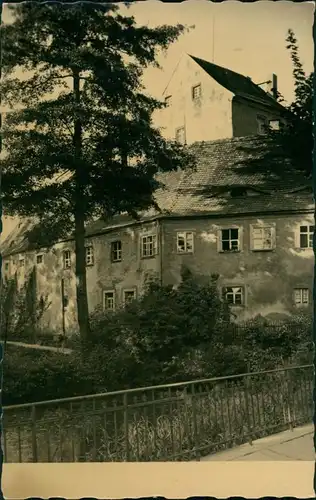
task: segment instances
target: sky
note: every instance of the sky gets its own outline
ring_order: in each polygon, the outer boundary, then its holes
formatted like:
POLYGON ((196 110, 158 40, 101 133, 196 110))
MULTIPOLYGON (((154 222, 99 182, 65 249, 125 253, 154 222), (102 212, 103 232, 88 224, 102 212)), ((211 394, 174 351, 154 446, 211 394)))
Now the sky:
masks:
MULTIPOLYGON (((166 24, 173 25, 180 23, 192 28, 171 45, 166 54, 160 54, 158 59, 161 69, 150 68, 145 71, 143 81, 147 92, 156 97, 161 97, 181 56, 186 53, 208 60, 250 77, 256 83, 260 83, 271 78, 272 72, 278 75, 278 89, 289 103, 293 98, 293 89, 292 65, 289 52, 286 48, 286 37, 288 29, 292 29, 298 40, 300 58, 307 74, 313 70, 313 40, 312 33, 314 6, 312 2, 297 3, 286 1, 259 1, 252 3, 243 3, 235 1, 216 3, 204 0, 191 0, 180 3, 165 3, 150 0, 132 3, 129 7, 121 6, 120 10, 122 14, 135 17, 137 24, 153 27, 166 24)), ((13 228, 16 222, 5 220, 3 226, 2 241, 13 228)), ((8 10, 4 5, 3 22, 11 22, 8 10)))

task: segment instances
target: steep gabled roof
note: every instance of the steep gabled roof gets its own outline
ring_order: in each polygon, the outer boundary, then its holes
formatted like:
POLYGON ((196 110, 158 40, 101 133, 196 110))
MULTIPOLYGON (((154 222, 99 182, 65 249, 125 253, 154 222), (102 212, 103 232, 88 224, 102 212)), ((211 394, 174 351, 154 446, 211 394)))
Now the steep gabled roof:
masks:
MULTIPOLYGON (((156 190, 155 198, 161 212, 152 209, 140 214, 141 220, 146 221, 153 220, 160 215, 181 217, 206 215, 220 217, 230 215, 256 214, 258 216, 273 212, 281 214, 291 211, 301 213, 314 211, 314 201, 310 181, 298 174, 289 174, 281 182, 279 176, 268 176, 255 171, 245 173, 245 166, 256 154, 258 142, 261 146, 263 142, 263 137, 250 136, 242 138, 226 139, 192 144, 190 148, 195 155, 197 160, 195 169, 166 173, 158 177, 166 187, 156 190), (247 193, 240 196, 232 196, 232 188, 246 188, 247 193)), ((26 221, 10 235, 6 239, 1 246, 1 251, 4 256, 27 250, 28 244, 25 238, 26 231, 32 227, 32 221, 26 221)), ((86 226, 86 236, 91 236, 120 228, 135 223, 135 220, 126 214, 122 214, 115 217, 110 221, 98 220, 86 226)))
POLYGON ((274 98, 268 94, 261 88, 253 82, 250 78, 226 68, 222 67, 210 62, 191 55, 189 55, 207 74, 213 78, 222 86, 237 96, 249 98, 270 106, 276 107, 281 110, 283 106, 276 102, 274 98))

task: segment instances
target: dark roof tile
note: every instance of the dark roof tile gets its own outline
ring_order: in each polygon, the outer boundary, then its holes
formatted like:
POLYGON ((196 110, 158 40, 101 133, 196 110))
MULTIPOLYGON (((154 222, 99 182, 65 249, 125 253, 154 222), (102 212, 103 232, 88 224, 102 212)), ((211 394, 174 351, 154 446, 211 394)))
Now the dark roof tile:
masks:
MULTIPOLYGON (((178 216, 210 214, 218 216, 232 214, 260 213, 262 214, 273 211, 280 213, 290 211, 314 210, 314 202, 311 190, 311 183, 305 178, 300 175, 289 175, 281 183, 279 177, 267 177, 256 172, 247 174, 240 172, 250 156, 256 154, 256 140, 262 145, 263 138, 247 137, 192 144, 190 147, 197 157, 197 164, 195 169, 173 172, 161 175, 157 178, 166 186, 157 190, 155 196, 162 215, 171 215, 178 216), (242 196, 231 196, 231 187, 247 187, 249 194, 242 196)), ((27 221, 9 235, 0 247, 4 255, 27 250, 27 243, 24 237, 26 232, 34 223, 27 221)), ((111 221, 98 220, 87 225, 86 232, 87 236, 112 230, 136 222, 131 217, 125 214, 116 215, 111 221)), ((149 220, 160 215, 156 210, 152 209, 140 214, 142 220, 149 220)))
POLYGON ((273 97, 268 94, 248 77, 235 72, 229 69, 222 67, 210 62, 191 55, 189 56, 210 76, 215 79, 218 83, 237 96, 251 98, 262 102, 270 106, 276 107, 280 109, 284 109, 273 97))

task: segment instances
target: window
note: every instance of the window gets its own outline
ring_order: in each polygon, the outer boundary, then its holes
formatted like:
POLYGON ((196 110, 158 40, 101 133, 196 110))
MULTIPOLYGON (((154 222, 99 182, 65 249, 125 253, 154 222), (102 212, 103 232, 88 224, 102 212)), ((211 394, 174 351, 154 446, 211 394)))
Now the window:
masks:
POLYGON ((265 135, 267 132, 267 128, 268 122, 266 117, 264 116, 259 116, 261 115, 257 116, 257 131, 259 135, 265 135))
POLYGON ((308 225, 304 226, 300 226, 300 248, 312 248, 313 246, 313 240, 314 226, 308 225))
POLYGON ((177 252, 180 253, 193 253, 193 233, 191 232, 178 232, 177 235, 177 252))
POLYGON ((180 127, 176 129, 175 134, 175 140, 180 143, 183 144, 185 144, 186 140, 185 135, 185 129, 184 127, 180 127))
POLYGON ((115 308, 115 293, 112 289, 111 291, 104 291, 103 294, 103 309, 106 310, 114 310, 115 308))
POLYGON ((274 226, 251 226, 252 231, 251 232, 251 242, 252 250, 256 251, 271 250, 274 248, 274 226))
POLYGON ((122 245, 121 241, 115 241, 111 243, 111 261, 114 262, 120 262, 122 259, 122 245))
POLYGON ((244 305, 244 291, 243 287, 224 287, 222 291, 223 295, 223 299, 227 302, 232 305, 244 305))
POLYGON ((144 257, 151 257, 157 254, 157 240, 156 235, 146 235, 148 236, 143 236, 141 240, 141 256, 144 257))
POLYGON ((280 121, 278 120, 269 120, 269 126, 270 130, 280 130, 280 121))
POLYGON ((8 271, 9 269, 9 262, 5 262, 5 266, 3 267, 5 267, 5 271, 8 271))
POLYGON ((71 252, 68 250, 67 250, 63 252, 63 265, 64 269, 69 269, 71 266, 71 252))
POLYGON ((94 263, 94 254, 93 247, 94 246, 90 245, 85 248, 86 255, 85 253, 86 259, 86 265, 88 266, 92 266, 94 263))
POLYGON ((201 84, 199 84, 197 85, 192 87, 192 100, 195 101, 200 99, 201 97, 201 84))
POLYGON ((135 300, 136 296, 136 292, 133 288, 132 290, 124 290, 123 293, 123 301, 124 305, 126 305, 130 303, 134 300, 135 300))
POLYGON ((165 103, 168 107, 169 106, 172 104, 172 97, 173 96, 169 95, 165 97, 165 103))
POLYGON ((294 289, 294 301, 295 305, 305 305, 309 304, 309 289, 307 288, 296 288, 298 289, 294 289))
POLYGON ((239 237, 239 229, 237 228, 232 228, 230 229, 222 229, 220 235, 221 239, 220 244, 220 251, 225 252, 230 252, 239 251, 240 244, 239 237))
POLYGON ((36 257, 36 262, 38 265, 43 263, 43 256, 42 254, 38 254, 36 257))
POLYGON ((25 266, 25 259, 24 257, 20 257, 18 263, 18 267, 20 268, 24 268, 25 266))

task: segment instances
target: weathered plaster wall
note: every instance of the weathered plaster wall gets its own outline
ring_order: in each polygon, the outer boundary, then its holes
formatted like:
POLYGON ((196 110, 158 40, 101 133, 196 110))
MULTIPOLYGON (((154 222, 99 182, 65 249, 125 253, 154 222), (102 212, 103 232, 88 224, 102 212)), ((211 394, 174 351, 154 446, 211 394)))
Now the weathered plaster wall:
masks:
POLYGON ((266 117, 267 121, 280 119, 280 115, 277 111, 273 111, 267 107, 256 103, 253 103, 246 99, 241 100, 234 97, 232 101, 232 119, 233 137, 243 137, 256 134, 258 130, 258 124, 257 119, 258 115, 266 117))
MULTIPOLYGON (((246 319, 261 314, 265 316, 276 315, 289 315, 293 310, 293 288, 308 288, 312 294, 313 266, 314 258, 312 249, 299 249, 299 225, 314 225, 313 215, 268 215, 261 217, 202 218, 175 220, 168 219, 160 222, 137 224, 87 239, 87 245, 93 244, 94 252, 94 265, 87 267, 88 302, 90 311, 102 306, 102 290, 115 290, 117 307, 122 304, 123 289, 136 288, 138 296, 141 294, 147 277, 151 275, 161 276, 164 284, 179 284, 182 266, 188 266, 194 273, 207 277, 214 273, 220 274, 219 286, 245 286, 245 306, 233 308, 239 319, 246 319), (250 225, 259 223, 274 224, 276 231, 276 248, 270 251, 252 251, 250 244, 250 225), (221 227, 242 227, 242 247, 239 253, 218 253, 217 233, 221 227), (194 254, 178 254, 176 248, 176 231, 192 231, 194 235, 194 254), (156 234, 158 242, 158 255, 148 258, 140 258, 140 237, 146 234, 156 234), (121 262, 112 263, 110 255, 111 241, 121 240, 123 257, 121 262)), ((42 328, 62 333, 62 315, 61 280, 64 279, 64 289, 69 302, 65 312, 65 321, 66 333, 70 334, 76 330, 76 299, 74 249, 74 242, 63 242, 46 251, 26 253, 25 276, 35 265, 37 278, 37 297, 45 296, 50 304, 41 321, 42 328), (72 250, 72 269, 63 269, 63 250, 72 250), (43 264, 36 264, 36 253, 43 253, 43 264)), ((18 260, 17 255, 10 258, 11 268, 9 273, 14 274, 18 260)), ((18 280, 23 281, 23 276, 20 272, 18 280)))
POLYGON ((208 75, 188 56, 183 56, 163 96, 172 95, 172 104, 168 107, 156 113, 154 117, 154 125, 163 127, 163 135, 167 138, 175 139, 175 129, 185 126, 187 145, 197 141, 201 141, 214 140, 232 137, 232 115, 231 104, 232 94, 220 85, 208 75), (192 100, 192 87, 201 83, 202 95, 200 100, 196 102, 192 100))
POLYGON ((209 220, 205 219, 166 221, 164 225, 163 256, 165 264, 163 268, 163 284, 175 284, 179 283, 182 265, 187 266, 195 273, 206 276, 216 273, 220 274, 219 286, 245 286, 246 306, 234 308, 236 313, 241 320, 260 314, 265 316, 275 314, 290 314, 293 309, 293 289, 308 287, 312 293, 313 267, 313 249, 300 249, 298 237, 299 225, 313 224, 313 215, 308 216, 291 215, 284 216, 246 217, 239 218, 235 217, 209 220), (250 224, 258 224, 259 220, 267 224, 274 223, 276 230, 276 249, 269 251, 251 251, 250 246, 250 224), (219 253, 217 245, 217 231, 222 227, 231 227, 235 225, 242 227, 242 248, 240 252, 232 253, 219 253), (176 247, 176 231, 193 231, 195 235, 194 254, 177 254, 176 247))
MULTIPOLYGON (((94 265, 86 267, 87 275, 88 305, 91 312, 98 307, 102 307, 102 300, 103 290, 115 290, 116 304, 118 308, 122 303, 124 289, 136 289, 137 296, 142 291, 146 278, 153 274, 156 276, 160 274, 159 225, 155 222, 124 228, 95 237, 87 238, 86 245, 92 244, 94 253, 94 265), (157 234, 158 254, 152 257, 140 258, 140 237, 147 234, 157 234), (111 241, 122 240, 122 262, 111 263, 111 241)), ((65 310, 65 330, 69 335, 77 329, 75 263, 74 242, 60 242, 50 249, 37 252, 29 252, 23 256, 26 260, 24 268, 19 270, 18 265, 18 254, 5 260, 10 262, 10 268, 7 274, 13 276, 16 270, 18 270, 18 281, 21 287, 30 271, 35 265, 36 271, 36 286, 38 299, 43 296, 49 306, 41 318, 40 325, 42 329, 53 330, 62 333, 62 294, 61 281, 64 280, 64 293, 68 300, 68 304, 65 310), (70 250, 72 259, 70 270, 63 268, 63 254, 64 250, 70 250), (36 254, 43 254, 43 263, 36 264, 36 254)))

